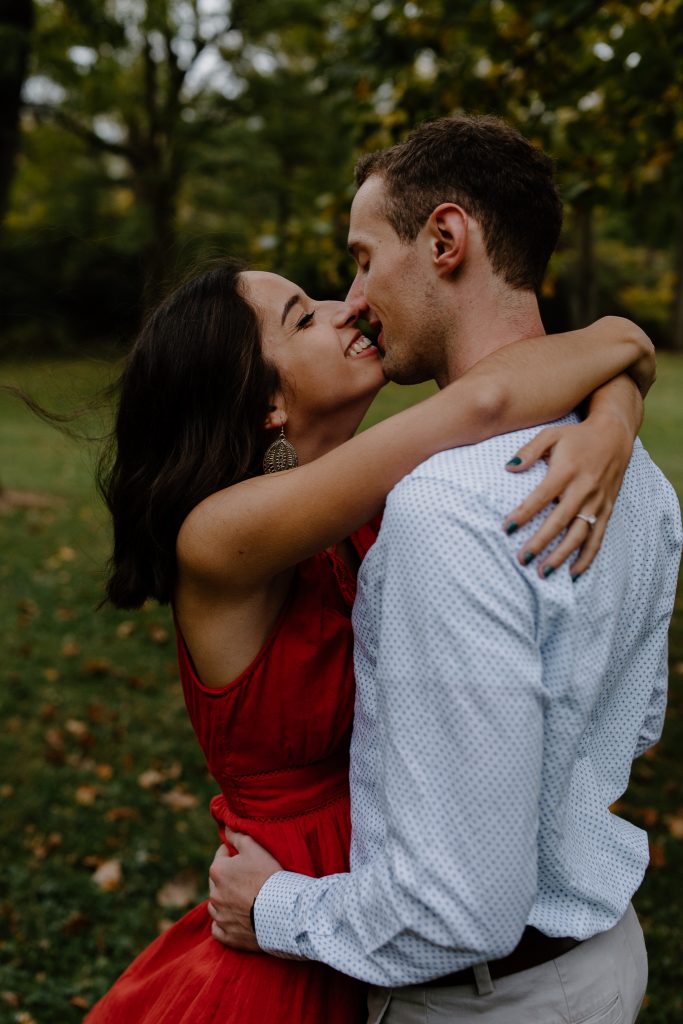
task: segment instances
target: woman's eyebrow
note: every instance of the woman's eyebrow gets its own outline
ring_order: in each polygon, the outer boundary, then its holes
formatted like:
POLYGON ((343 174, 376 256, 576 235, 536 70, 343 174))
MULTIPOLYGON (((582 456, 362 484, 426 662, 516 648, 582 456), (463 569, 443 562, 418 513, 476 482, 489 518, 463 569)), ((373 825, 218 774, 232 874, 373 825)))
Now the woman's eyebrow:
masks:
POLYGON ((287 316, 290 311, 294 305, 301 301, 301 294, 295 294, 289 298, 285 304, 283 309, 281 322, 281 326, 284 326, 287 316))

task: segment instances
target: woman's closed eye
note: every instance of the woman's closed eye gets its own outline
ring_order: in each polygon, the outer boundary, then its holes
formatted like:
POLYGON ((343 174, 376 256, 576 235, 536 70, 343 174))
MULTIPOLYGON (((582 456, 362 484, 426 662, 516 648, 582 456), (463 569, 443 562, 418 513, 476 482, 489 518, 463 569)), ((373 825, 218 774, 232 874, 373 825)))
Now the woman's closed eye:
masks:
POLYGON ((295 329, 297 330, 303 330, 311 324, 315 315, 315 311, 305 314, 297 321, 295 329))

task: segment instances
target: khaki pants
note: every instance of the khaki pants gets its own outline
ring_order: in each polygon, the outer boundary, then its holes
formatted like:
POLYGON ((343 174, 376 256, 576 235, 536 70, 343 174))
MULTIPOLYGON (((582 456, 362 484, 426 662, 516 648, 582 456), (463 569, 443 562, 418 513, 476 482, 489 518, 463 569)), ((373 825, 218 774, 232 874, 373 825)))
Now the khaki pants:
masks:
POLYGON ((435 987, 428 984, 391 989, 372 987, 369 994, 369 1024, 467 1024, 484 1021, 488 1024, 635 1024, 647 985, 647 956, 642 931, 633 907, 629 906, 625 915, 615 927, 586 941, 562 956, 539 966, 486 984, 487 970, 479 974, 479 990, 474 984, 448 987, 435 987))

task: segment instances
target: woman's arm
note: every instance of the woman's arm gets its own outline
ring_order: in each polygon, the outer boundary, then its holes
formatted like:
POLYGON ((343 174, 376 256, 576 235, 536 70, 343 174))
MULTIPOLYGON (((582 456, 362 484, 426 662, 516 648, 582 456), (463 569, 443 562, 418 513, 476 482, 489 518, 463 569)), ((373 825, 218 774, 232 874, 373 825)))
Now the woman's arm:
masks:
POLYGON ((189 514, 178 536, 178 554, 181 574, 190 573, 195 582, 237 591, 257 588, 272 577, 344 537, 378 512, 389 490, 414 467, 438 451, 483 440, 494 435, 553 420, 571 411, 589 394, 624 371, 630 372, 644 392, 654 377, 654 350, 647 336, 631 322, 610 316, 583 330, 510 343, 479 362, 468 373, 432 397, 380 423, 319 458, 292 471, 250 479, 209 497, 189 514))

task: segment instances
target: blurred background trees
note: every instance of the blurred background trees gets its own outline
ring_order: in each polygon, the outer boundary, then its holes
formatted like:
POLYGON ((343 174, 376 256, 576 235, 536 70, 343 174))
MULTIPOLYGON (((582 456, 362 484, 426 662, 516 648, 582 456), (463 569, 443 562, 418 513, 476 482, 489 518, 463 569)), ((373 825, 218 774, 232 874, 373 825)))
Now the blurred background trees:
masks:
POLYGON ((177 278, 206 257, 228 252, 296 279, 313 295, 343 294, 352 270, 344 247, 354 159, 361 151, 396 141, 421 120, 466 109, 505 116, 556 157, 567 208, 564 236, 544 286, 543 301, 548 327, 582 324, 603 312, 623 312, 639 320, 661 346, 683 350, 683 0, 553 0, 419 0, 69 0, 5 0, 0 6, 3 105, 0 120, 0 306, 3 351, 78 349, 127 341, 143 311, 177 278))

